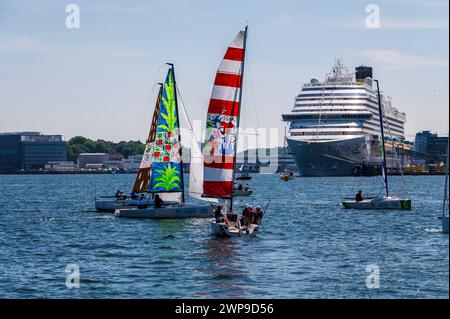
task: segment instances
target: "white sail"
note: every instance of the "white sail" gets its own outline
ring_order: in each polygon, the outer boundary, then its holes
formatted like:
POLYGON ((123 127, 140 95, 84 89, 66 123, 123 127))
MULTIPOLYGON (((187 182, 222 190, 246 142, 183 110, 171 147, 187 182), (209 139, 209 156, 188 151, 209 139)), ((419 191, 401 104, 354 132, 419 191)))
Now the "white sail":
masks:
POLYGON ((196 199, 213 203, 218 203, 218 200, 216 198, 212 198, 202 197, 203 191, 203 156, 199 146, 194 132, 190 122, 185 108, 183 103, 179 103, 181 104, 181 112, 186 120, 186 128, 187 132, 186 136, 183 136, 184 139, 188 139, 188 143, 190 150, 190 165, 189 188, 189 196, 196 199))
POLYGON ((166 202, 179 202, 179 204, 182 200, 182 194, 179 192, 174 192, 172 193, 158 193, 161 199, 166 202))

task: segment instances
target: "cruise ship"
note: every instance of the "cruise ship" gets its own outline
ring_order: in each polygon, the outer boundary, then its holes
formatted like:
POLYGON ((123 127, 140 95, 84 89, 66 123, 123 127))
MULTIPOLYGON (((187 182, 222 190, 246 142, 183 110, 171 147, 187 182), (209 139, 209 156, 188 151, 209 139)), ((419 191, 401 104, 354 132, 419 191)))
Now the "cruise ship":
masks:
MULTIPOLYGON (((289 123, 289 133, 286 137, 289 152, 293 155, 301 176, 352 176, 365 169, 379 165, 381 138, 379 119, 377 90, 375 83, 372 79, 372 68, 367 66, 360 66, 355 68, 355 72, 351 73, 344 66, 341 59, 337 59, 330 73, 327 74, 324 82, 320 82, 317 78, 312 78, 309 83, 305 84, 300 93, 295 99, 295 103, 291 112, 282 114, 283 121, 289 123)), ((391 98, 381 93, 381 98, 385 117, 384 121, 386 134, 391 142, 400 143, 405 140, 404 127, 406 120, 406 114, 398 111, 391 103, 391 98)))

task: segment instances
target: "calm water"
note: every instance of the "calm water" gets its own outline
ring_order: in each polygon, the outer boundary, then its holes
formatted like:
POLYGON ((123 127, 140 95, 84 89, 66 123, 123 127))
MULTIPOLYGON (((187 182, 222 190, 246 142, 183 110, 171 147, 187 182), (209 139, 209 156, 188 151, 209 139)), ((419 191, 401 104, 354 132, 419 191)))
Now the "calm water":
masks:
MULTIPOLYGON (((378 194, 380 178, 298 178, 284 183, 275 175, 257 175, 248 183, 255 188, 254 196, 236 201, 241 204, 254 203, 266 204, 268 199, 273 199, 263 223, 264 229, 254 238, 217 239, 210 235, 208 220, 138 220, 116 219, 110 214, 93 213, 94 194, 112 194, 117 188, 128 189, 134 179, 133 175, 31 175, 27 176, 0 176, 0 298, 181 298, 449 298, 449 263, 448 236, 441 233, 438 219, 443 191, 443 176, 406 177, 408 189, 413 200, 413 210, 409 212, 369 212, 345 211, 340 208, 340 192, 351 195, 360 188, 367 194, 378 194), (65 266, 70 263, 79 264, 81 276, 79 289, 67 289, 65 266), (380 270, 380 289, 366 289, 366 265, 377 264, 380 270)), ((393 190, 400 191, 401 177, 392 177, 393 190)))

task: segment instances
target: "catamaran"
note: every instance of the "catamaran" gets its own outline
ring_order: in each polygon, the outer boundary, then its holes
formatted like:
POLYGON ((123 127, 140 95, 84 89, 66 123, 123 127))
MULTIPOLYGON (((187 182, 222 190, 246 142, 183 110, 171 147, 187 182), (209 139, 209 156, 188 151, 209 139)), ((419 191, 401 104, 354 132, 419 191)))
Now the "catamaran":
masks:
POLYGON ((138 207, 138 201, 148 200, 148 198, 139 198, 138 194, 142 195, 147 192, 149 187, 151 168, 151 161, 150 146, 153 145, 156 139, 156 129, 159 115, 161 99, 163 88, 162 84, 161 84, 157 97, 156 103, 149 132, 146 143, 146 148, 145 148, 132 190, 132 194, 135 194, 136 196, 118 196, 101 196, 95 198, 95 206, 98 211, 104 211, 113 212, 117 209, 122 208, 138 207))
POLYGON ((342 201, 343 208, 360 209, 365 209, 374 210, 378 209, 383 210, 389 209, 400 210, 411 210, 411 199, 403 199, 389 194, 388 180, 385 151, 384 126, 383 121, 383 112, 379 84, 378 80, 374 80, 377 84, 379 114, 379 118, 381 131, 381 145, 382 149, 381 164, 381 172, 384 184, 385 195, 367 198, 361 200, 351 199, 346 199, 342 201))
POLYGON ((448 213, 449 205, 449 200, 448 196, 449 190, 448 186, 449 172, 449 153, 450 143, 448 144, 447 155, 446 171, 445 178, 444 194, 443 205, 442 214, 439 218, 441 219, 442 227, 442 231, 445 233, 449 233, 449 217, 448 213))
POLYGON ((233 190, 235 175, 236 156, 242 92, 247 34, 247 26, 244 31, 240 31, 228 48, 216 74, 213 90, 208 109, 205 141, 203 146, 204 168, 203 197, 219 199, 223 205, 227 220, 214 219, 210 222, 212 233, 219 236, 241 236, 255 234, 259 228, 258 224, 241 225, 241 215, 233 211, 233 190))
MULTIPOLYGON (((114 213, 117 217, 140 218, 176 218, 199 217, 210 217, 212 213, 212 205, 185 203, 185 197, 182 154, 179 113, 175 75, 173 63, 169 68, 166 79, 160 91, 159 103, 156 107, 152 122, 152 128, 146 146, 140 169, 134 187, 134 191, 139 192, 145 191, 161 198, 165 204, 157 208, 150 197, 137 201, 136 207, 126 208, 117 208, 114 213)), ((189 136, 189 143, 191 147, 191 163, 194 157, 200 153, 199 147, 194 136, 189 136)), ((190 172, 192 188, 202 180, 202 176, 198 176, 198 171, 192 164, 190 172)), ((188 120, 188 129, 189 135, 194 134, 188 120)), ((190 194, 192 197, 200 199, 200 197, 190 194)))

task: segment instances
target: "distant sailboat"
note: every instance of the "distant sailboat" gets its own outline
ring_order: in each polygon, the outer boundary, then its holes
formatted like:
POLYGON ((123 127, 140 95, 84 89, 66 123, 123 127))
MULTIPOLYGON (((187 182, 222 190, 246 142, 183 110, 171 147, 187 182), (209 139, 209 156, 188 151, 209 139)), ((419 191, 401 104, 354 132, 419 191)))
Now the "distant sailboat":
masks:
MULTIPOLYGON (((284 164, 284 169, 280 175, 280 179, 286 181, 293 180, 294 178, 294 173, 292 169, 287 168, 286 164, 284 164)), ((286 130, 287 128, 285 127, 284 141, 283 148, 286 152, 287 149, 286 140, 286 130)))
POLYGON ((214 234, 220 236, 241 236, 253 234, 259 229, 259 225, 250 223, 245 226, 240 223, 242 215, 234 213, 233 204, 237 142, 241 106, 247 32, 247 26, 245 31, 240 31, 226 51, 224 58, 218 69, 208 110, 206 129, 206 139, 203 147, 204 169, 203 196, 220 199, 224 205, 224 212, 227 217, 223 219, 218 218, 211 220, 211 229, 214 234))
POLYGON ((240 173, 237 177, 236 175, 236 180, 251 180, 252 178, 248 172, 244 172, 244 164, 242 164, 239 169, 239 173, 240 173))
POLYGON ((449 176, 449 153, 450 143, 448 143, 447 152, 447 159, 446 168, 444 192, 443 203, 442 214, 439 218, 441 219, 442 227, 442 231, 445 233, 449 233, 449 217, 448 213, 449 205, 449 200, 448 196, 449 192, 448 182, 449 176))
POLYGON ((362 199, 363 200, 349 199, 343 200, 342 204, 344 208, 356 209, 383 210, 389 209, 398 210, 411 210, 411 199, 403 199, 389 194, 388 181, 387 168, 386 163, 385 144, 384 131, 382 102, 381 101, 381 97, 378 80, 374 80, 377 84, 379 115, 381 135, 381 144, 382 148, 381 153, 381 172, 384 184, 385 194, 384 196, 380 196, 362 199))
MULTIPOLYGON (((159 105, 155 108, 155 112, 152 122, 152 126, 139 172, 133 190, 137 192, 146 191, 160 197, 165 202, 161 207, 155 208, 152 198, 138 200, 136 208, 117 208, 114 213, 117 217, 140 218, 175 218, 198 217, 210 217, 212 212, 212 205, 202 205, 186 203, 185 198, 183 168, 179 113, 174 67, 170 64, 166 79, 160 92, 159 105)), ((190 181, 194 183, 199 181, 190 181)))

